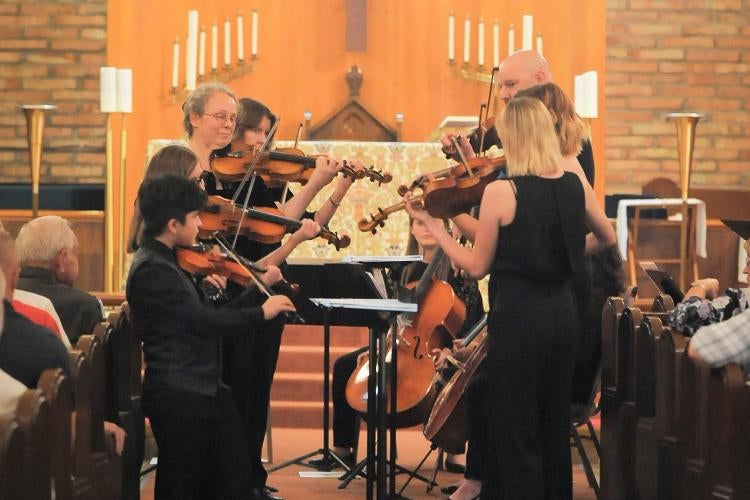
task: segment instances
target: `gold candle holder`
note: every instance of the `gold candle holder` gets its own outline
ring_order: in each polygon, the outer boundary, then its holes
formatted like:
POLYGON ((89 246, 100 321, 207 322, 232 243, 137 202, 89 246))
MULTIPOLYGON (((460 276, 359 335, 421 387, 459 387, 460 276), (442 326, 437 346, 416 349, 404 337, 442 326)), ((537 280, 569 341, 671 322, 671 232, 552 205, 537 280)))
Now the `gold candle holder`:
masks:
POLYGON ((104 266, 104 291, 110 293, 114 292, 115 273, 114 256, 114 207, 113 184, 113 148, 111 119, 112 113, 106 113, 106 169, 105 192, 105 237, 104 266))
POLYGON ((117 247, 116 260, 115 286, 120 290, 122 286, 123 282, 125 263, 125 250, 127 242, 125 240, 125 209, 126 187, 126 166, 127 148, 126 113, 121 113, 120 147, 119 186, 118 239, 119 243, 117 247))
POLYGON ((56 110, 58 106, 47 104, 42 104, 38 105, 23 105, 21 107, 25 115, 27 127, 27 138, 29 150, 32 192, 32 217, 37 218, 39 209, 39 192, 40 178, 41 158, 43 143, 43 135, 45 123, 45 112, 49 110, 56 110))
POLYGON ((678 155, 680 171, 680 191, 682 200, 681 211, 680 250, 680 288, 685 291, 687 283, 688 219, 689 213, 687 200, 690 182, 690 172, 694 147, 695 131, 698 122, 702 115, 690 112, 676 112, 667 114, 666 119, 675 123, 678 142, 678 155))

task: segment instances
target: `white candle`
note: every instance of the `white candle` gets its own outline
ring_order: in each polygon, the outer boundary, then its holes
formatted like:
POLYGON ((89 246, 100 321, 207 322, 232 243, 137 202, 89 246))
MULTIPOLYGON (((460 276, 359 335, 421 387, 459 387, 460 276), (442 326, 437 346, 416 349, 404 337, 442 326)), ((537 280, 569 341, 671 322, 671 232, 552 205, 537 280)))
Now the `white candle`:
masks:
POLYGON ((252 24, 251 55, 254 59, 258 54, 258 34, 259 30, 258 23, 258 12, 254 9, 252 12, 252 24))
POLYGON ((598 118, 598 72, 593 70, 581 74, 584 99, 584 108, 581 114, 583 118, 598 118))
POLYGON ((229 18, 226 18, 224 25, 224 66, 231 66, 231 57, 230 59, 231 52, 230 48, 231 40, 231 26, 229 18))
POLYGON ((117 70, 117 79, 116 83, 117 87, 117 111, 123 113, 132 113, 132 69, 126 68, 121 68, 117 70))
POLYGON ((478 26, 478 65, 483 67, 484 63, 484 26, 484 22, 480 19, 478 26))
POLYGON ((237 31, 238 57, 239 61, 244 61, 244 34, 243 17, 240 13, 237 18, 237 31))
POLYGON ((514 53, 514 25, 510 23, 508 31, 508 54, 510 55, 514 53))
POLYGON ((104 113, 117 112, 117 69, 114 67, 100 67, 100 111, 104 113))
POLYGON ((540 31, 537 35, 536 42, 536 48, 537 52, 541 55, 543 55, 543 42, 541 33, 540 31))
POLYGON ((198 10, 190 10, 188 13, 188 33, 186 45, 186 57, 185 86, 186 90, 190 91, 195 89, 196 85, 198 54, 198 10))
POLYGON ((211 39, 212 46, 211 49, 211 68, 212 72, 216 72, 218 65, 218 27, 215 21, 212 26, 211 39))
POLYGON ((449 62, 453 62, 455 59, 455 22, 453 13, 451 12, 448 18, 448 56, 449 62))
POLYGON ((500 29, 499 24, 496 19, 493 25, 493 68, 499 66, 499 47, 500 29))
POLYGON ((533 48, 532 40, 533 36, 533 17, 530 15, 524 15, 523 18, 522 43, 522 50, 532 50, 533 48))
POLYGON ((583 116, 585 112, 584 94, 583 79, 582 75, 574 75, 574 105, 575 111, 579 116, 583 116))
POLYGON ((180 53, 179 40, 175 39, 173 46, 173 55, 172 76, 171 85, 173 89, 176 89, 178 85, 179 69, 179 63, 180 53))
POLYGON ((205 27, 202 27, 199 36, 199 55, 198 74, 202 80, 205 75, 206 37, 205 27))
POLYGON ((468 65, 470 58, 470 41, 471 23, 469 17, 467 16, 465 21, 464 36, 464 63, 468 65))

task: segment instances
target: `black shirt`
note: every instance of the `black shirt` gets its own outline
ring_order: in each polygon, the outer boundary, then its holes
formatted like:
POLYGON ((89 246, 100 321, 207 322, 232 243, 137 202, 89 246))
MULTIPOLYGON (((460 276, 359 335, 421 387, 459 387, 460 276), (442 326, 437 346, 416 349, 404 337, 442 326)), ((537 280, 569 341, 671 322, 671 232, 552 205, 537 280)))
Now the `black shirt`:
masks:
POLYGON ((0 340, 0 368, 28 387, 35 388, 43 370, 49 368, 62 368, 68 378, 73 380, 69 354, 64 344, 54 333, 32 322, 22 315, 16 312, 9 301, 4 300, 5 324, 0 340))
POLYGON ((37 267, 23 267, 20 276, 17 288, 47 297, 52 303, 60 318, 63 327, 72 345, 76 343, 79 337, 84 334, 91 334, 96 324, 103 320, 103 313, 101 304, 97 298, 86 292, 58 281, 53 272, 49 269, 37 267))
POLYGON ((126 286, 126 295, 131 308, 135 329, 142 339, 146 366, 143 393, 144 411, 148 414, 164 413, 199 418, 216 418, 216 391, 220 383, 220 337, 227 334, 252 335, 252 325, 264 321, 261 307, 257 306, 259 295, 255 290, 247 290, 229 303, 218 309, 209 303, 187 274, 179 268, 173 250, 156 240, 144 236, 141 247, 135 255, 126 286))

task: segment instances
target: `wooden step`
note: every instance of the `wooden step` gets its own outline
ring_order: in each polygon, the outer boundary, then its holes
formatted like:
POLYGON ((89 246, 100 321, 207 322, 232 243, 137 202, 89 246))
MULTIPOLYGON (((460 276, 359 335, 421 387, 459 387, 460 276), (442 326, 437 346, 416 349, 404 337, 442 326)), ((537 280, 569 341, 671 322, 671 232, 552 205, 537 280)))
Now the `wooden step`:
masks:
MULTIPOLYGON (((296 345, 319 346, 322 348, 323 342, 323 327, 315 325, 287 325, 282 336, 282 345, 296 345)), ((369 334, 367 328, 357 327, 332 327, 330 346, 348 346, 355 348, 365 345, 369 342, 369 334)))
MULTIPOLYGON (((317 372, 322 373, 323 367, 323 348, 319 346, 291 345, 282 345, 277 365, 276 372, 306 372, 313 373, 317 372)), ((335 346, 330 348, 330 370, 333 370, 334 363, 338 357, 352 352, 354 348, 347 346, 335 346)))

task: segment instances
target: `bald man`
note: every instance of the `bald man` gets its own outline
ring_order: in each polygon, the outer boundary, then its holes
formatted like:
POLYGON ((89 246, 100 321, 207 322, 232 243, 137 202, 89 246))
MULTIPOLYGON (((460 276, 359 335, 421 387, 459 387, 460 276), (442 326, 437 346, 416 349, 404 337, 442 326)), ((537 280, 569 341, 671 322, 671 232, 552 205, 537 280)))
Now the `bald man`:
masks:
MULTIPOLYGON (((513 53, 501 62, 496 78, 499 86, 498 94, 506 104, 519 90, 544 83, 553 82, 552 73, 548 62, 536 50, 522 50, 513 53)), ((478 155, 481 144, 483 152, 493 146, 503 147, 494 125, 486 130, 483 145, 481 138, 481 128, 475 130, 465 138, 456 137, 462 145, 465 153, 472 151, 478 155)), ((590 141, 586 139, 581 151, 577 158, 589 182, 593 187, 595 176, 595 168, 593 154, 590 141)), ((449 158, 457 159, 457 152, 451 141, 453 134, 445 134, 441 139, 443 150, 449 158)))

